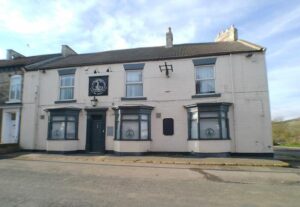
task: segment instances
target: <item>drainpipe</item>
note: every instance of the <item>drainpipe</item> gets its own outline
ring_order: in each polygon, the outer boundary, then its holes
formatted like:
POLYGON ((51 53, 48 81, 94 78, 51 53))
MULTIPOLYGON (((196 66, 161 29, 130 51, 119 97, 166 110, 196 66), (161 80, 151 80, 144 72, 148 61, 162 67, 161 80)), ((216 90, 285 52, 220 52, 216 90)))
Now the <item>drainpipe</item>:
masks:
POLYGON ((233 113, 233 135, 234 139, 233 140, 233 144, 234 152, 238 151, 237 150, 237 146, 236 131, 236 123, 235 119, 236 121, 235 105, 235 89, 234 76, 233 65, 232 54, 230 54, 230 63, 231 73, 232 83, 231 81, 232 85, 232 97, 233 113))
POLYGON ((35 105, 36 103, 35 112, 34 128, 33 145, 33 150, 36 149, 37 144, 36 142, 38 138, 37 135, 38 137, 38 128, 39 122, 38 124, 39 113, 40 97, 40 70, 38 70, 38 81, 36 86, 35 97, 35 105))

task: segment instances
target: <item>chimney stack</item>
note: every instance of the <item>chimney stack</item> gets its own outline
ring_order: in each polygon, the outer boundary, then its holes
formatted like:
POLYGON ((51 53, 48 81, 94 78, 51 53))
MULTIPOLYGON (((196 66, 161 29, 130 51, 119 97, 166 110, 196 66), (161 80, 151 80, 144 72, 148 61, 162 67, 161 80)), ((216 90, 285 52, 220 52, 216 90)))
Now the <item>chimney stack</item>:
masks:
POLYGON ((238 30, 233 26, 235 25, 231 25, 229 29, 228 27, 225 31, 220 32, 217 36, 215 40, 215 42, 230 41, 237 41, 238 39, 238 30))
POLYGON ((7 49, 6 59, 9 60, 11 60, 22 57, 26 57, 25 56, 11 49, 7 49))
POLYGON ((63 57, 68 57, 66 56, 77 54, 74 50, 67 45, 62 45, 61 52, 63 57))
POLYGON ((169 30, 166 34, 166 48, 170 48, 173 47, 173 35, 171 29, 171 27, 169 27, 168 30, 169 30))

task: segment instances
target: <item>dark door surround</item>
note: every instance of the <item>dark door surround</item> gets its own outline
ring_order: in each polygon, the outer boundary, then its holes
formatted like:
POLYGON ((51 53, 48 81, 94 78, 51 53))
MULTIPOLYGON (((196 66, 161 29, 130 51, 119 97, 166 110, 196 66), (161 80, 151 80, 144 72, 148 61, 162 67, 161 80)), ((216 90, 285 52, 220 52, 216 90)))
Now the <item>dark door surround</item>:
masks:
POLYGON ((108 108, 88 108, 86 109, 85 109, 87 113, 87 119, 86 138, 86 151, 89 152, 105 153, 106 149, 105 147, 106 129, 106 112, 108 108), (97 130, 92 127, 96 125, 101 124, 101 131, 103 131, 98 133, 101 133, 101 139, 100 137, 98 138, 103 140, 93 140, 93 134, 98 132, 97 131, 97 130), (101 144, 97 147, 93 146, 93 142, 95 144, 101 144))

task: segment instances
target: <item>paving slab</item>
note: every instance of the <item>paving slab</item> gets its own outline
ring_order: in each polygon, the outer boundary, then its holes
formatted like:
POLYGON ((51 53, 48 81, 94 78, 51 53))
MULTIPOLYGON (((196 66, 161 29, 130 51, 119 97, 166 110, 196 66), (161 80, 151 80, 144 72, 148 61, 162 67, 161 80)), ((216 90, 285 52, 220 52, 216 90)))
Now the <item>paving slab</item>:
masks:
POLYGON ((5 156, 8 158, 19 160, 53 161, 70 162, 76 162, 109 163, 144 163, 163 164, 186 165, 193 165, 230 166, 244 166, 267 167, 289 167, 289 163, 283 161, 272 159, 262 159, 240 158, 205 158, 177 157, 155 156, 124 156, 102 155, 92 155, 94 156, 84 154, 64 155, 57 154, 35 153, 14 153, 5 156))

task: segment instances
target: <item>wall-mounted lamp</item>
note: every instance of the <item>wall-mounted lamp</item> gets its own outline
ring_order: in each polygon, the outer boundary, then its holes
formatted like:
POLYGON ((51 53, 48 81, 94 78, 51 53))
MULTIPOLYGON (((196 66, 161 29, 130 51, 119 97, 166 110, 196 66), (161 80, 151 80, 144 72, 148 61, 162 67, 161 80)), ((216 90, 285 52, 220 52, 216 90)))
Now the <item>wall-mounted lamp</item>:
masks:
POLYGON ((91 103, 93 107, 97 106, 98 100, 99 99, 96 99, 95 95, 92 100, 91 98, 91 103))
POLYGON ((112 72, 111 67, 109 66, 106 71, 107 72, 112 72))
POLYGON ((169 71, 172 71, 173 73, 173 66, 172 65, 168 65, 166 61, 164 64, 165 65, 159 65, 160 71, 162 71, 160 72, 165 71, 166 76, 169 77, 170 73, 169 75, 169 71))

